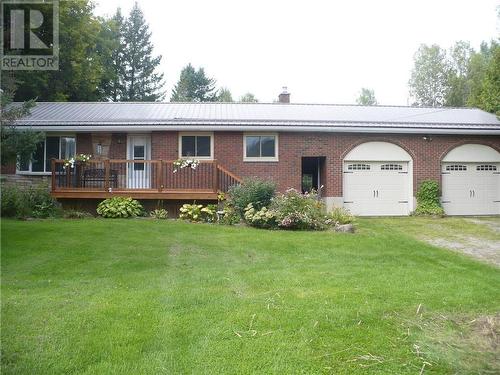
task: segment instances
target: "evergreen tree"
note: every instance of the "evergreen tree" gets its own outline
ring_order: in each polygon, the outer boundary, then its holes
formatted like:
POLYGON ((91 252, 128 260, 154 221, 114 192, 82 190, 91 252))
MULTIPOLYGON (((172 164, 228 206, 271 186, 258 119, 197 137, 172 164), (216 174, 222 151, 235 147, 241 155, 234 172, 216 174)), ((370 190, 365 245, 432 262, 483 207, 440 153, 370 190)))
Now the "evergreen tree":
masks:
POLYGON ((197 71, 191 64, 189 64, 182 69, 179 80, 173 90, 171 98, 171 102, 206 102, 217 101, 218 97, 217 92, 215 92, 215 87, 216 81, 213 79, 206 76, 203 68, 200 67, 197 71))
POLYGON ((124 91, 121 100, 126 101, 154 101, 161 100, 164 96, 162 89, 164 84, 163 79, 163 74, 154 72, 161 62, 161 56, 152 57, 153 47, 151 40, 151 32, 136 1, 124 25, 123 38, 124 45, 123 56, 123 62, 125 69, 123 80, 124 91))
POLYGON ((121 13, 121 9, 119 7, 114 16, 110 19, 101 21, 103 25, 98 46, 103 57, 103 65, 104 69, 100 87, 102 91, 102 97, 104 100, 119 101, 124 95, 125 86, 124 88, 125 68, 123 58, 125 45, 123 40, 124 30, 124 18, 121 13))

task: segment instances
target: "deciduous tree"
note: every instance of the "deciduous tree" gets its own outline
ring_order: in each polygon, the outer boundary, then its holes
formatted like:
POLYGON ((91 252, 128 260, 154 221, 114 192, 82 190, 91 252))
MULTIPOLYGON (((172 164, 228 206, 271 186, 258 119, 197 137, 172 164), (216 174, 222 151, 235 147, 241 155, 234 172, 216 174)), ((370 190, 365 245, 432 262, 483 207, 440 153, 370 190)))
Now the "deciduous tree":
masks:
POLYGON ((360 93, 356 101, 358 105, 365 105, 369 106, 373 105, 377 105, 377 101, 375 97, 374 89, 362 88, 360 93))

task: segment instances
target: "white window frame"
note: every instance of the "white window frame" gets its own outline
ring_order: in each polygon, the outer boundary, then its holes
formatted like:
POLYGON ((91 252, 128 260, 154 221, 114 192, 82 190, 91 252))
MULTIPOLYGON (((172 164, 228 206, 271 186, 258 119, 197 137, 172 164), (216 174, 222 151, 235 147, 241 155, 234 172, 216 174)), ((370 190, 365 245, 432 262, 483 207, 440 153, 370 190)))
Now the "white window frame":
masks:
POLYGON ((178 139, 178 153, 179 159, 187 159, 208 160, 214 160, 214 132, 179 132, 178 139), (210 136, 210 156, 182 156, 182 136, 210 136))
MULTIPOLYGON (((44 143, 44 159, 43 164, 45 169, 46 163, 46 143, 47 137, 59 137, 59 158, 61 155, 61 143, 62 143, 60 139, 64 137, 70 137, 75 139, 75 157, 77 154, 77 149, 76 134, 56 134, 46 133, 43 141, 44 143)), ((31 171, 32 167, 32 162, 30 159, 29 166, 29 170, 27 171, 23 170, 19 170, 19 165, 16 161, 16 174, 21 175, 38 175, 42 176, 51 175, 52 171, 39 172, 35 171, 35 172, 31 171)))
POLYGON ((268 133, 262 132, 264 133, 243 133, 243 161, 248 162, 279 162, 279 157, 278 153, 279 149, 279 137, 278 133, 268 133), (275 157, 248 157, 246 154, 247 150, 246 143, 246 138, 254 136, 267 137, 271 136, 275 137, 275 157))

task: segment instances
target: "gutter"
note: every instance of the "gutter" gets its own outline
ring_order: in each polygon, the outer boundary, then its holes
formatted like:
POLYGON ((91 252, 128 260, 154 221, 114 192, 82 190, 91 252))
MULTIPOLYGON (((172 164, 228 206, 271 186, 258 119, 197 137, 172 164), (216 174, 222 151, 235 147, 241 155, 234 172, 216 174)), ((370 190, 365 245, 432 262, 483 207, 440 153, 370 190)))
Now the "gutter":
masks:
POLYGON ((69 124, 53 125, 32 125, 22 124, 16 125, 17 128, 24 129, 34 129, 42 131, 50 131, 97 132, 123 131, 132 132, 173 131, 254 131, 291 132, 313 132, 336 133, 381 133, 404 134, 441 134, 486 135, 500 135, 500 128, 487 128, 483 127, 473 128, 419 127, 382 127, 350 126, 333 126, 261 125, 215 125, 199 124, 195 123, 191 124, 176 124, 168 125, 164 124, 130 125, 124 125, 121 123, 112 123, 114 124, 92 125, 73 125, 69 124))

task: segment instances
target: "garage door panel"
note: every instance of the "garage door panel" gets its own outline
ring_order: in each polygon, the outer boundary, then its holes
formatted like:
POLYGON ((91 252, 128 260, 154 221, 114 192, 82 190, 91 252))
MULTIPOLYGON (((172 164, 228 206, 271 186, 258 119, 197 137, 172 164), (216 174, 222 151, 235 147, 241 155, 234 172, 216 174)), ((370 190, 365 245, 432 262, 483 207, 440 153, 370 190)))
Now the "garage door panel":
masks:
POLYGON ((498 202, 500 193, 500 176, 497 172, 500 168, 499 163, 459 163, 443 163, 442 168, 442 197, 443 207, 447 215, 493 215, 500 214, 500 203, 498 202))
POLYGON ((362 162, 352 162, 344 164, 344 204, 354 215, 369 216, 394 216, 407 215, 409 210, 409 189, 408 162, 362 162), (363 168, 361 171, 354 168, 363 168))

